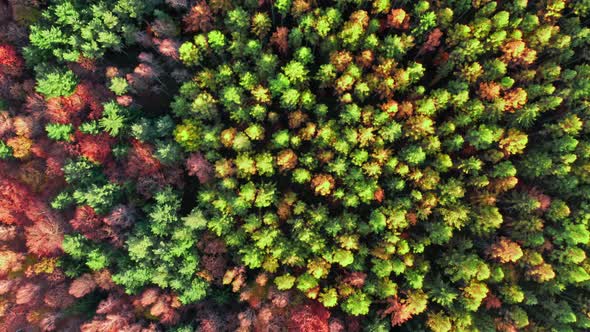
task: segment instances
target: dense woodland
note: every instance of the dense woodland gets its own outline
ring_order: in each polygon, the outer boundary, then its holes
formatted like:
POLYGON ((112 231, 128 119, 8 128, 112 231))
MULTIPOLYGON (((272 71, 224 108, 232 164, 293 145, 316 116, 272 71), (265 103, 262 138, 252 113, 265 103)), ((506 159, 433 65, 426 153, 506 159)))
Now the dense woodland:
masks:
POLYGON ((33 331, 138 332, 297 331, 570 332, 590 329, 590 0, 46 0, 0 0, 0 332, 33 331))

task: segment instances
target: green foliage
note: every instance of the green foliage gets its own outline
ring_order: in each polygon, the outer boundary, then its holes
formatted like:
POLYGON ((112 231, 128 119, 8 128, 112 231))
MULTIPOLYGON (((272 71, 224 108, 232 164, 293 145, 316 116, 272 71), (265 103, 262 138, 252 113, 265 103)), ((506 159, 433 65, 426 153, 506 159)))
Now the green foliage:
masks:
POLYGON ((127 241, 123 252, 125 264, 118 267, 112 278, 115 282, 125 287, 127 292, 134 293, 152 283, 164 288, 170 288, 179 294, 180 301, 184 304, 194 303, 205 297, 209 286, 207 282, 196 275, 200 258, 195 246, 200 230, 204 227, 202 217, 196 211, 188 217, 180 219, 178 213, 180 206, 180 200, 177 193, 168 187, 154 196, 154 203, 145 207, 147 218, 134 228, 127 241))
POLYGON ((63 96, 70 96, 74 91, 78 83, 75 74, 69 70, 54 70, 44 72, 38 77, 37 82, 36 91, 48 98, 63 96))
POLYGON ((12 157, 13 155, 13 149, 9 146, 3 141, 0 141, 0 159, 8 159, 12 157))
POLYGON ((126 79, 121 77, 113 77, 111 80, 111 85, 110 83, 109 89, 117 95, 123 95, 128 92, 128 87, 129 87, 126 79))
POLYGON ((54 140, 68 141, 73 130, 73 128, 71 124, 55 124, 51 123, 53 124, 48 124, 45 129, 48 137, 54 140))
MULTIPOLYGON (((103 218, 119 203, 138 208, 135 222, 120 239, 121 248, 112 248, 74 233, 66 236, 62 247, 74 264, 64 263, 68 276, 109 268, 114 282, 133 295, 152 285, 172 291, 186 305, 211 297, 221 278, 254 307, 274 296, 276 290, 287 292, 296 306, 306 297, 320 302, 335 315, 367 316, 358 322, 368 331, 395 329, 418 331, 476 331, 511 330, 584 331, 590 327, 588 299, 590 223, 590 142, 590 85, 588 1, 391 1, 387 0, 326 2, 279 0, 262 4, 252 1, 206 1, 184 9, 182 1, 166 1, 176 9, 165 7, 162 1, 117 0, 89 1, 64 0, 51 3, 31 28, 30 43, 23 53, 38 75, 36 91, 47 98, 72 95, 79 79, 64 64, 89 58, 109 62, 111 53, 135 42, 138 31, 146 31, 154 44, 153 54, 178 51, 173 60, 147 62, 170 70, 180 86, 167 111, 142 113, 105 100, 102 115, 70 124, 46 124, 47 137, 74 145, 75 131, 96 135, 102 130, 112 136, 114 162, 104 167, 82 157, 67 161, 62 169, 69 188, 54 198, 51 207, 64 210, 73 205, 89 205, 103 218), (154 151, 148 156, 139 156, 127 139, 134 138, 154 151), (131 161, 150 157, 162 162, 136 167, 131 161), (148 174, 137 179, 128 177, 132 165, 148 174), (181 46, 170 51, 164 47, 170 41, 181 46), (223 247, 222 254, 211 250, 212 243, 223 247)), ((18 130, 0 140, 0 159, 28 149, 18 130)), ((103 82, 115 95, 138 94, 122 75, 103 82)), ((13 113, 10 100, 2 106, 13 113)))
POLYGON ((361 292, 356 292, 345 300, 342 305, 342 309, 347 313, 355 316, 368 314, 371 303, 367 295, 361 292))
POLYGON ((277 286, 278 290, 285 290, 290 289, 294 286, 296 278, 290 275, 290 274, 286 274, 281 276, 276 277, 274 281, 277 286))
POLYGON ((104 104, 104 108, 103 115, 99 122, 100 127, 107 132, 112 136, 117 136, 125 126, 126 116, 127 110, 112 100, 111 102, 104 104))
POLYGON ((157 1, 120 0, 94 1, 65 0, 56 2, 43 11, 42 19, 31 27, 30 40, 31 46, 24 51, 28 61, 35 64, 43 63, 50 55, 62 61, 76 62, 82 56, 89 58, 99 58, 109 49, 121 50, 123 45, 124 41, 131 41, 133 35, 137 30, 136 22, 140 21, 143 15, 151 13, 157 1))

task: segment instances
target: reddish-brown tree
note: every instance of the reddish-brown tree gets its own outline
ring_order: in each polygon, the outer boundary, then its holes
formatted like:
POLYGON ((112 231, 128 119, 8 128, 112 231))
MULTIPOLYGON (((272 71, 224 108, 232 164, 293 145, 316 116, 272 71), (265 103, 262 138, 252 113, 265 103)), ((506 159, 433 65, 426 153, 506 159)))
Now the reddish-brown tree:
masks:
POLYGON ((194 153, 189 156, 186 162, 186 167, 190 176, 197 176, 201 184, 209 182, 213 177, 214 173, 212 165, 209 163, 201 153, 194 153))
POLYGON ((209 31, 212 27, 213 16, 210 8, 205 1, 200 1, 193 6, 188 14, 183 18, 184 26, 185 31, 190 32, 197 32, 201 31, 205 32, 209 31))
POLYGON ((329 332, 329 325, 330 311, 317 302, 311 302, 313 303, 296 306, 291 312, 288 327, 289 331, 300 332, 329 332))
POLYGON ((277 27, 276 31, 273 33, 270 39, 270 43, 281 53, 285 56, 288 52, 289 47, 288 44, 288 37, 289 29, 285 27, 277 27))
POLYGON ((4 73, 4 75, 15 76, 21 76, 24 66, 24 62, 17 52, 15 47, 11 45, 7 44, 0 44, 0 78, 4 73))

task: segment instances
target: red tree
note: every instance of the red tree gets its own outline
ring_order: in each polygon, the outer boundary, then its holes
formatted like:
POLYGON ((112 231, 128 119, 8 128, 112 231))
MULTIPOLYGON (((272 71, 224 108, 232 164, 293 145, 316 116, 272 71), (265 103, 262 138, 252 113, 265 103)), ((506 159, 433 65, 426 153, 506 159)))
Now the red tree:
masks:
POLYGON ((278 51, 284 55, 288 54, 288 37, 289 29, 285 27, 277 27, 276 31, 273 33, 270 39, 270 43, 275 46, 278 51))
POLYGON ((306 304, 298 306, 291 311, 291 316, 289 320, 288 327, 289 331, 300 332, 325 332, 329 331, 329 325, 330 311, 317 302, 313 302, 310 304, 306 304))
POLYGON ((84 134, 78 131, 75 134, 76 140, 77 140, 81 155, 93 161, 101 164, 106 162, 111 156, 111 145, 114 141, 114 139, 104 132, 97 135, 84 134))
POLYGON ((6 44, 0 44, 0 78, 3 74, 11 76, 20 76, 22 73, 24 65, 24 61, 22 59, 18 54, 16 50, 12 45, 6 44))
POLYGON ((196 5, 192 7, 190 13, 186 15, 183 19, 185 31, 190 32, 196 32, 201 31, 205 32, 209 31, 212 27, 213 16, 210 8, 205 1, 199 1, 196 5))
POLYGON ((158 172, 162 166, 159 160, 153 156, 153 147, 136 139, 131 139, 131 147, 127 156, 127 162, 125 166, 125 173, 127 177, 137 178, 142 177, 148 177, 158 172))
POLYGON ((56 256, 62 253, 63 231, 62 226, 54 216, 48 216, 42 219, 25 229, 26 239, 26 245, 30 252, 38 256, 56 256))
POLYGON ((93 291, 97 287, 96 283, 91 275, 87 273, 74 280, 71 284, 68 293, 76 298, 80 298, 93 291))
POLYGON ((186 167, 190 176, 197 176, 201 184, 207 183, 212 179, 213 175, 213 167, 201 153, 194 153, 189 156, 186 162, 186 167))

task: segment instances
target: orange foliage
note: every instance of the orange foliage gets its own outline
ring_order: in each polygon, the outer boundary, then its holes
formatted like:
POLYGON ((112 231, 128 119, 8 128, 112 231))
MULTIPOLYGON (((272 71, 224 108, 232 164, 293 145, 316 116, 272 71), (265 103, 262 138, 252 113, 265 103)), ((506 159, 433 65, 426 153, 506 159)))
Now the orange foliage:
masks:
POLYGON ((492 101, 500 96, 501 88, 500 84, 497 83, 492 81, 493 82, 481 82, 479 85, 479 94, 482 99, 488 101, 492 101))
POLYGON ((532 64, 535 60, 537 55, 535 50, 533 50, 527 47, 524 41, 520 40, 514 40, 506 43, 500 47, 504 54, 501 59, 512 64, 521 65, 528 65, 532 64))
POLYGON ((526 104, 527 100, 527 94, 525 90, 520 87, 509 91, 505 93, 504 97, 505 103, 506 101, 505 107, 505 111, 512 112, 521 108, 526 104))
POLYGON ((387 16, 387 25, 394 28, 403 30, 407 30, 409 28, 410 24, 410 16, 403 9, 399 8, 400 9, 392 9, 390 13, 387 16))
POLYGON ((492 245, 489 249, 489 253, 491 257, 497 260, 501 263, 506 263, 515 262, 521 258, 523 253, 519 245, 515 242, 507 238, 503 237, 492 245))

